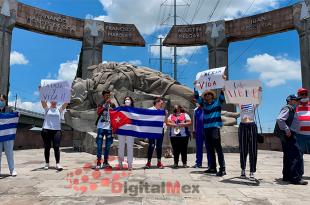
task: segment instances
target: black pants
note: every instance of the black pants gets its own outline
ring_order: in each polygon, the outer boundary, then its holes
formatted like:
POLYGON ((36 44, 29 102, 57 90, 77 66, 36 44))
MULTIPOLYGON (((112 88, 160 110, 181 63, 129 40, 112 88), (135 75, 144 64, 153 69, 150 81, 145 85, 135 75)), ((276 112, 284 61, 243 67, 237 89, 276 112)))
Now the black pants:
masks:
POLYGON ((178 164, 179 160, 179 156, 181 155, 182 162, 183 164, 187 164, 187 155, 188 141, 189 137, 170 137, 170 139, 173 151, 174 159, 174 164, 178 164))
POLYGON ((211 161, 211 165, 210 169, 216 169, 216 163, 215 150, 216 150, 218 158, 218 162, 220 167, 220 170, 225 170, 225 163, 224 156, 221 143, 220 130, 219 128, 206 128, 204 129, 205 139, 207 143, 207 150, 210 150, 209 154, 211 155, 210 157, 211 161))
POLYGON ((162 154, 162 147, 164 134, 162 134, 162 137, 158 139, 149 139, 148 152, 147 154, 148 162, 150 162, 152 158, 153 153, 155 148, 155 143, 156 145, 157 159, 160 160, 161 160, 162 154))
POLYGON ((302 154, 299 147, 297 142, 296 139, 295 133, 292 132, 292 133, 291 137, 281 138, 283 153, 283 169, 282 174, 283 172, 283 178, 292 182, 298 182, 302 179, 303 171, 303 161, 302 154))
POLYGON ((44 154, 46 163, 49 163, 50 151, 53 143, 54 154, 55 154, 56 163, 59 163, 60 161, 60 149, 61 135, 61 131, 59 130, 53 130, 43 129, 41 133, 43 139, 44 145, 44 154))
POLYGON ((249 152, 250 169, 250 172, 256 172, 257 156, 257 127, 255 123, 240 123, 238 133, 239 141, 240 161, 241 169, 244 170, 246 169, 247 156, 249 152))

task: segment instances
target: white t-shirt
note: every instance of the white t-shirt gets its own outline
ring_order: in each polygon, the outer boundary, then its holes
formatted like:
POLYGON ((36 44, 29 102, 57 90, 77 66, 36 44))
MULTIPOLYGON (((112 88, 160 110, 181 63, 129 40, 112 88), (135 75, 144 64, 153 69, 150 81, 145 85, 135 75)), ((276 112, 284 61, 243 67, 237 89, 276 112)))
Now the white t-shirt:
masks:
POLYGON ((45 114, 44 118, 43 129, 56 130, 61 130, 61 122, 62 114, 63 110, 60 108, 45 108, 45 114))
MULTIPOLYGON (((189 134, 187 132, 186 134, 186 129, 187 128, 184 127, 180 128, 180 134, 178 136, 180 135, 180 136, 185 137, 189 134)), ((186 113, 184 113, 185 119, 186 122, 191 121, 191 120, 190 116, 186 113)), ((171 130, 170 136, 173 137, 177 136, 175 133, 174 134, 173 128, 170 128, 171 130)), ((168 120, 173 122, 172 120, 172 116, 174 114, 171 114, 170 116, 169 114, 168 120)))
POLYGON ((110 105, 106 106, 108 107, 104 107, 104 110, 98 121, 97 128, 100 129, 100 128, 102 129, 111 130, 110 115, 109 111, 110 107, 110 105))
POLYGON ((255 105, 251 104, 243 104, 245 105, 240 105, 240 116, 241 120, 246 119, 250 119, 248 120, 254 121, 255 117, 255 105))

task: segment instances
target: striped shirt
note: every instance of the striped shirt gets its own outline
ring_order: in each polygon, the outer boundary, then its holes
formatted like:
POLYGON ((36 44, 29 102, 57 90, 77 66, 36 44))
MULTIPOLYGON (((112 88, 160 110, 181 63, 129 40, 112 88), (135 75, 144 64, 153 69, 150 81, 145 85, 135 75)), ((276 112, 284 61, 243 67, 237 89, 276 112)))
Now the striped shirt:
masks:
POLYGON ((221 115, 222 105, 225 99, 224 94, 225 93, 221 92, 220 96, 212 102, 210 103, 206 102, 201 96, 200 97, 198 91, 194 90, 194 91, 196 102, 203 105, 204 119, 203 118, 204 124, 204 128, 219 128, 223 126, 223 121, 222 123, 221 115))
POLYGON ((298 133, 304 135, 310 135, 310 102, 309 102, 305 104, 301 103, 301 104, 297 106, 296 111, 297 118, 299 126, 299 128, 298 133))

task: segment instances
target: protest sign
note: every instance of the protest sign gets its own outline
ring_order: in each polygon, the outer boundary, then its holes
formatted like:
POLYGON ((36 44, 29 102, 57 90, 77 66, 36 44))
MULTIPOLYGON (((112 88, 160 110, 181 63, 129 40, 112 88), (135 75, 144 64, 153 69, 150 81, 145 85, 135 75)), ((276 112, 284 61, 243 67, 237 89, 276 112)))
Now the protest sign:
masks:
POLYGON ((225 93, 225 99, 227 104, 236 104, 240 105, 241 104, 253 104, 257 105, 260 104, 261 100, 261 92, 260 88, 262 83, 258 80, 234 80, 232 81, 226 81, 225 84, 225 90, 224 95, 225 93))
POLYGON ((41 84, 40 95, 41 101, 49 101, 47 102, 55 101, 61 103, 69 103, 71 98, 71 82, 67 81, 59 80, 41 80, 41 84))
POLYGON ((225 80, 222 77, 225 71, 226 67, 219 67, 221 68, 216 68, 207 70, 197 73, 196 78, 197 83, 196 83, 195 87, 198 92, 202 92, 206 90, 214 89, 223 88, 225 80))

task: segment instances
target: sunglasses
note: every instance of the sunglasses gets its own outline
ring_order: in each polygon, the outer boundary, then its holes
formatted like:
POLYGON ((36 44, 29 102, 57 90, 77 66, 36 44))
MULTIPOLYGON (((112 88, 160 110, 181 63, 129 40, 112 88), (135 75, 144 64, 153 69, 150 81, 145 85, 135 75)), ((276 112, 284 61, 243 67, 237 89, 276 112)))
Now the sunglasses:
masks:
POLYGON ((306 93, 301 93, 300 96, 308 96, 308 94, 306 93))

